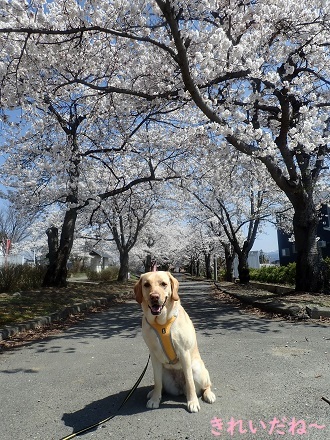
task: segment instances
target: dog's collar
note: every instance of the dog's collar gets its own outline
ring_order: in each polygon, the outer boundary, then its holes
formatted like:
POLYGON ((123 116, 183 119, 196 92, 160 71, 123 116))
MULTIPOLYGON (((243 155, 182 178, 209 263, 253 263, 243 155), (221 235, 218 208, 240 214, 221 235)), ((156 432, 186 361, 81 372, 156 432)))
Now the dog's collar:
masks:
POLYGON ((154 320, 151 324, 145 316, 146 321, 155 332, 158 338, 163 350, 165 354, 168 359, 169 364, 177 364, 178 360, 173 344, 171 334, 171 327, 173 323, 177 317, 177 315, 173 315, 164 325, 159 324, 154 320))

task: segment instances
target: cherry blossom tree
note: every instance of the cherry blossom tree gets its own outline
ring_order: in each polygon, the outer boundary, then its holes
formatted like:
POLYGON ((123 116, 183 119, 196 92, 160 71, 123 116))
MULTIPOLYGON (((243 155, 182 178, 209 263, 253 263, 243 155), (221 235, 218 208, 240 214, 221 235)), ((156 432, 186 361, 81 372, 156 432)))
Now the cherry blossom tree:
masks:
POLYGON ((5 61, 1 68, 1 103, 3 107, 17 106, 40 89, 40 83, 31 81, 37 64, 43 55, 44 82, 58 90, 68 85, 85 86, 94 92, 111 96, 119 93, 144 100, 152 105, 161 101, 171 106, 180 104, 187 110, 187 117, 183 124, 198 125, 219 138, 219 150, 225 140, 242 153, 254 157, 264 164, 276 185, 284 192, 294 209, 293 225, 297 255, 297 290, 317 291, 321 283, 321 265, 316 240, 319 207, 328 182, 329 92, 329 2, 322 0, 283 1, 273 0, 240 1, 216 0, 172 0, 99 2, 70 0, 63 2, 44 2, 40 6, 31 1, 24 5, 20 1, 2 2, 1 52, 5 61), (199 120, 191 110, 190 101, 200 110, 199 120), (68 68, 60 69, 64 53, 68 59, 68 68))
POLYGON ((212 279, 214 274, 214 269, 213 260, 216 254, 218 256, 223 252, 221 252, 219 239, 213 232, 209 224, 201 219, 197 221, 197 219, 189 219, 190 223, 189 228, 189 239, 186 246, 185 251, 189 258, 189 269, 191 274, 194 275, 199 276, 203 274, 207 279, 212 279))
POLYGON ((47 229, 49 266, 44 282, 45 285, 66 285, 67 264, 72 247, 78 213, 83 212, 86 217, 91 216, 94 211, 99 209, 103 201, 145 182, 160 181, 177 177, 174 168, 175 159, 182 153, 177 142, 173 148, 174 152, 167 149, 159 150, 157 141, 153 142, 152 137, 157 136, 158 142, 163 142, 168 135, 167 129, 161 137, 159 128, 156 133, 150 126, 147 133, 140 119, 136 126, 128 125, 128 119, 120 119, 117 113, 112 119, 112 123, 95 118, 101 116, 94 108, 95 113, 86 117, 86 104, 81 96, 69 102, 62 101, 55 106, 47 97, 45 110, 36 108, 38 114, 43 114, 42 125, 39 119, 33 122, 36 113, 29 112, 29 119, 21 119, 29 122, 27 130, 22 134, 22 125, 18 123, 17 132, 12 132, 4 148, 7 158, 1 173, 13 190, 9 194, 16 206, 32 206, 41 210, 51 204, 61 205, 65 207, 60 236, 58 226, 52 225, 47 229), (143 135, 138 135, 138 129, 144 128, 143 135))
POLYGON ((238 257, 238 268, 240 283, 247 283, 249 279, 248 255, 252 248, 258 233, 265 221, 274 219, 278 210, 282 207, 281 192, 274 187, 264 168, 255 160, 241 154, 228 146, 223 148, 222 154, 210 154, 207 159, 208 165, 204 162, 199 170, 186 186, 186 190, 197 200, 200 206, 199 210, 206 221, 217 234, 227 249, 228 263, 230 263, 230 255, 234 257, 233 252, 228 252, 231 248, 238 257), (225 156, 229 162, 231 166, 223 166, 225 156), (199 176, 204 175, 202 180, 199 176))
MULTIPOLYGON (((29 37, 18 38, 15 45, 4 43, 10 65, 2 78, 3 92, 3 109, 19 107, 21 114, 15 120, 16 130, 12 130, 13 124, 4 112, 4 122, 9 122, 8 140, 3 150, 8 156, 2 174, 7 183, 15 190, 24 182, 24 191, 12 191, 10 196, 18 207, 21 199, 41 209, 53 203, 65 206, 64 217, 59 237, 58 227, 53 225, 47 229, 50 265, 44 281, 44 285, 65 285, 68 260, 72 246, 78 213, 98 210, 102 201, 143 183, 176 177, 174 162, 181 152, 176 141, 173 147, 158 149, 160 141, 166 145, 169 132, 165 131, 162 136, 148 125, 178 108, 170 103, 147 105, 138 98, 146 98, 145 94, 119 87, 118 77, 137 82, 141 74, 134 72, 132 59, 136 49, 129 44, 100 39, 95 34, 93 40, 81 33, 82 40, 77 40, 76 36, 59 38, 51 32, 43 39, 42 34, 36 34, 30 46, 29 37), (93 64, 95 78, 100 76, 100 71, 116 86, 101 94, 98 90, 94 93, 79 84, 78 76, 91 77, 85 70, 93 64), (101 53, 105 46, 109 52, 111 61, 105 66, 101 53), (144 134, 137 139, 137 132, 142 129, 144 134), (152 145, 152 136, 157 136, 158 140, 152 145)), ((18 1, 5 5, 3 16, 20 24, 40 21, 52 27, 52 18, 65 19, 70 27, 70 14, 79 14, 80 8, 77 2, 68 3, 63 17, 53 2, 38 10, 31 1, 24 6, 18 1)))
POLYGON ((170 210, 158 206, 152 213, 150 220, 142 231, 138 238, 137 243, 131 254, 132 262, 136 268, 145 271, 151 270, 152 263, 155 263, 158 269, 168 270, 177 269, 186 265, 189 261, 189 256, 186 250, 188 243, 192 241, 191 230, 187 224, 182 218, 182 211, 180 208, 180 202, 174 207, 173 205, 170 210))
POLYGON ((97 214, 93 219, 93 223, 98 223, 105 236, 109 235, 114 242, 118 251, 120 264, 118 276, 118 281, 122 282, 128 280, 129 266, 129 256, 138 239, 139 236, 149 220, 156 203, 156 200, 150 187, 144 187, 141 185, 137 188, 118 195, 103 203, 97 214))
POLYGON ((26 238, 28 233, 27 231, 29 226, 33 223, 34 219, 33 214, 28 217, 22 217, 19 211, 13 206, 9 205, 0 212, 0 247, 2 255, 7 255, 10 253, 12 246, 16 246, 26 238))
POLYGON ((238 150, 246 154, 257 158, 265 165, 277 186, 286 194, 294 209, 293 225, 297 252, 297 271, 296 290, 318 291, 321 285, 321 265, 316 239, 316 232, 318 221, 318 189, 325 181, 329 134, 329 50, 329 29, 330 3, 322 1, 280 2, 276 1, 236 2, 220 1, 216 2, 202 1, 178 2, 155 0, 161 11, 158 24, 166 22, 165 27, 172 37, 164 49, 180 71, 186 92, 213 125, 214 130, 238 150))

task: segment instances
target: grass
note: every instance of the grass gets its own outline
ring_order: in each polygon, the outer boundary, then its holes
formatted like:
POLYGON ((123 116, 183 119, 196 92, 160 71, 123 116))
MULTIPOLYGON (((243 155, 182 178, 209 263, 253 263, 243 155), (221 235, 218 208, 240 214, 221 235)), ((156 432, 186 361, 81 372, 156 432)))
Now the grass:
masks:
POLYGON ((69 283, 68 287, 64 288, 45 288, 14 293, 0 293, 0 327, 21 323, 39 316, 46 316, 50 314, 61 310, 74 304, 109 296, 117 293, 132 294, 135 281, 131 280, 126 283, 119 283, 116 281, 112 281, 105 283, 87 283, 81 282, 69 283))
POLYGON ((305 293, 298 293, 295 295, 287 295, 283 296, 284 299, 290 302, 298 302, 302 304, 311 305, 317 305, 323 307, 330 307, 330 295, 321 295, 323 294, 316 295, 305 293))

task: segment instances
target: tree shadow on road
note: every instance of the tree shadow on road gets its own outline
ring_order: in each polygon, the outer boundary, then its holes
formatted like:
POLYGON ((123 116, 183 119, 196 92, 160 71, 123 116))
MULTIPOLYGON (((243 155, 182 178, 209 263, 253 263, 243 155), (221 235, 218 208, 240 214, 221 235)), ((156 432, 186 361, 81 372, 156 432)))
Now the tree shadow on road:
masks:
POLYGON ((226 304, 212 298, 211 295, 199 294, 189 295, 184 288, 184 293, 180 295, 182 304, 196 327, 197 333, 201 332, 206 335, 209 336, 229 330, 238 332, 248 330, 260 333, 277 332, 280 330, 271 326, 273 321, 270 319, 255 317, 241 311, 238 306, 230 304, 226 304))
POLYGON ((122 338, 130 338, 134 339, 141 331, 141 320, 142 318, 139 305, 134 301, 130 301, 114 305, 109 309, 90 314, 83 320, 76 323, 63 331, 39 341, 34 341, 30 344, 26 344, 26 347, 34 350, 38 353, 48 352, 53 353, 64 352, 68 354, 76 352, 77 348, 75 341, 76 340, 81 344, 89 344, 88 339, 92 338, 105 340, 117 335, 122 338), (57 339, 64 339, 73 340, 72 346, 64 349, 61 345, 56 343, 57 339), (50 345, 48 341, 53 340, 54 344, 50 345))
MULTIPOLYGON (((49 340, 40 341, 30 346, 34 350, 38 353, 46 352, 44 351, 55 353, 64 351, 68 354, 73 353, 78 349, 75 340, 82 344, 88 344, 90 339, 96 338, 105 340, 115 336, 122 338, 135 338, 141 334, 141 326, 142 312, 140 306, 134 301, 128 301, 128 302, 116 305, 102 312, 92 314, 83 321, 52 338, 55 344, 49 346, 49 340), (60 344, 56 344, 56 337, 72 340, 74 344, 64 349, 60 344)), ((201 293, 196 293, 196 287, 188 287, 188 289, 183 288, 180 295, 182 304, 192 320, 198 333, 202 333, 207 336, 222 334, 226 331, 233 331, 238 332, 248 330, 260 333, 273 332, 279 332, 278 328, 273 328, 271 319, 259 318, 240 311, 239 307, 229 304, 225 304, 218 300, 214 300, 209 294, 201 293)))
MULTIPOLYGON (((264 334, 269 332, 276 333, 280 332, 280 326, 274 326, 274 319, 252 315, 245 311, 238 305, 227 303, 211 297, 211 284, 189 283, 182 283, 179 292, 182 304, 191 318, 196 328, 197 333, 201 333, 207 336, 215 336, 229 331, 236 332, 250 331, 264 334)), ((90 339, 108 339, 114 336, 134 339, 141 334, 141 324, 142 314, 141 307, 133 299, 124 303, 117 304, 106 310, 92 314, 83 320, 58 335, 52 337, 54 344, 50 346, 48 340, 42 340, 29 346, 38 353, 46 351, 54 353, 60 352, 75 353, 78 348, 74 340, 81 344, 88 344, 90 339), (73 341, 72 346, 64 348, 55 342, 57 338, 65 338, 73 341)))

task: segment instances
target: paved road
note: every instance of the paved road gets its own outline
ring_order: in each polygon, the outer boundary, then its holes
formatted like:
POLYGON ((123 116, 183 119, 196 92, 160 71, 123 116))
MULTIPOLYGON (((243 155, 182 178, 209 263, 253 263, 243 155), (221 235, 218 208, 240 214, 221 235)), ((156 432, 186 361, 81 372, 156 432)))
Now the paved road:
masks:
MULTIPOLYGON (((288 438, 330 439, 330 406, 321 397, 330 398, 330 328, 322 325, 273 321, 248 314, 230 305, 222 305, 207 297, 210 287, 203 283, 183 282, 180 289, 182 302, 196 326, 200 350, 211 376, 217 397, 215 404, 211 405, 202 402, 199 414, 188 414, 183 399, 174 399, 167 396, 158 410, 146 410, 145 405, 152 378, 151 365, 132 398, 115 418, 99 428, 80 437, 84 439, 196 440, 217 438, 254 439, 288 438)), ((0 357, 0 440, 58 439, 109 416, 121 402, 144 368, 148 355, 140 330, 141 313, 138 304, 132 301, 96 315, 54 337, 11 352, 5 352, 0 357)))

